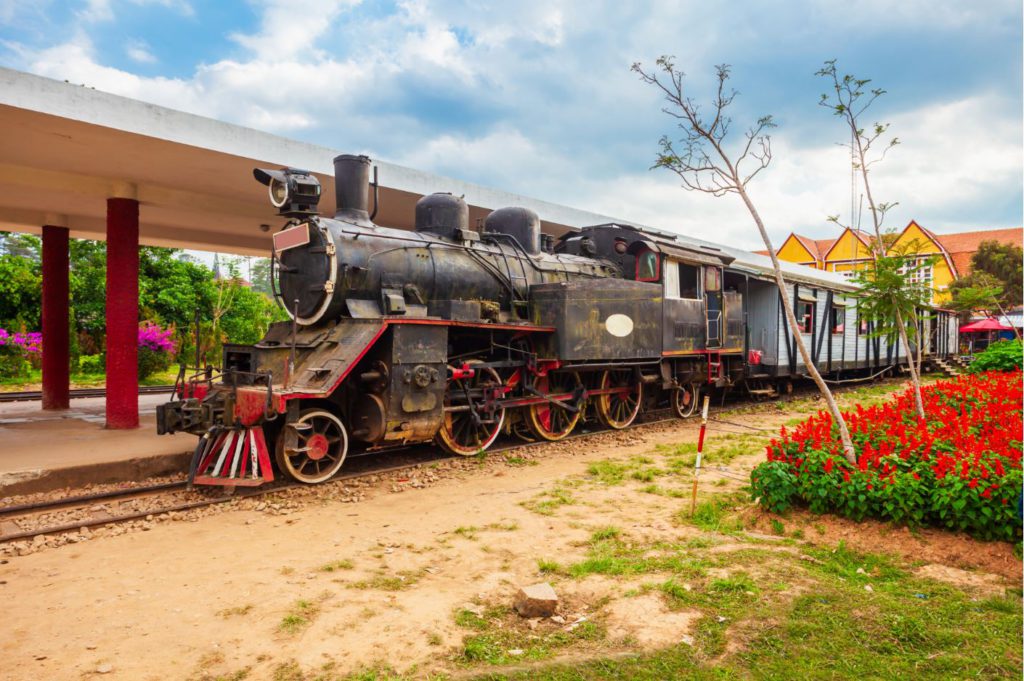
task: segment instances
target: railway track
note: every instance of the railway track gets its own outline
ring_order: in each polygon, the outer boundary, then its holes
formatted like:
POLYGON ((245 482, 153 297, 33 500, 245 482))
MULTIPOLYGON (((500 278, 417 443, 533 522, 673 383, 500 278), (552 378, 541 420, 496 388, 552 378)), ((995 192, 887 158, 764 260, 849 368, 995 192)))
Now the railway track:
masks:
MULTIPOLYGON (((209 488, 187 490, 183 480, 50 500, 37 503, 0 507, 0 527, 16 525, 19 518, 45 517, 49 514, 62 511, 86 510, 99 504, 119 504, 156 495, 178 496, 176 500, 166 505, 114 515, 103 515, 74 521, 0 533, 0 544, 47 535, 72 532, 86 528, 123 523, 159 515, 185 511, 229 502, 234 500, 260 497, 291 489, 310 487, 296 482, 282 482, 256 488, 238 488, 227 493, 217 488, 212 494, 209 488)), ((330 480, 317 486, 322 487, 373 476, 417 469, 421 466, 465 458, 441 452, 437 447, 419 445, 385 452, 376 452, 374 456, 363 455, 352 457, 355 470, 340 473, 330 480), (389 454, 411 456, 417 460, 397 464, 384 465, 389 454)), ((543 445, 558 444, 545 441, 530 442, 510 442, 490 448, 486 454, 505 453, 543 445)), ((612 432, 608 429, 601 428, 572 434, 558 442, 564 442, 612 432)), ((633 427, 641 429, 665 422, 679 420, 674 417, 651 418, 633 427)))
MULTIPOLYGON (((42 400, 42 391, 19 391, 17 392, 0 392, 0 402, 12 402, 42 400)), ((70 390, 70 398, 104 397, 107 394, 105 388, 98 387, 96 388, 88 388, 74 389, 70 390)), ((139 386, 138 393, 143 394, 171 393, 173 386, 169 385, 165 386, 139 386)))

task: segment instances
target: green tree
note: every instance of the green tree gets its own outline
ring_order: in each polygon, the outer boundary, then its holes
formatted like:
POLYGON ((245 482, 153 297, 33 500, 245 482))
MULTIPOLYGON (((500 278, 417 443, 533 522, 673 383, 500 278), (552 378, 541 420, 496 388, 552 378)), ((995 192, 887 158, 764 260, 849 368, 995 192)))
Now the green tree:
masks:
MULTIPOLYGON (((861 117, 886 90, 876 88, 868 90, 870 79, 859 79, 849 74, 839 77, 835 60, 830 60, 815 74, 829 80, 832 92, 821 95, 819 104, 844 121, 850 135, 850 147, 853 171, 861 177, 872 220, 875 237, 872 244, 873 268, 878 269, 880 260, 887 258, 886 239, 882 226, 885 214, 897 204, 876 201, 872 193, 869 178, 870 168, 884 159, 888 151, 899 143, 898 138, 884 139, 890 125, 875 122, 868 130, 861 123, 861 117)), ((873 278, 877 283, 876 294, 890 296, 887 302, 876 301, 866 309, 885 309, 895 316, 891 318, 874 317, 870 312, 861 312, 877 324, 888 326, 894 322, 894 329, 904 347, 910 372, 916 409, 919 418, 924 419, 925 415, 920 381, 921 339, 916 337, 917 353, 915 362, 910 340, 918 325, 917 315, 909 318, 903 304, 904 293, 900 289, 907 289, 905 296, 916 297, 916 287, 912 285, 912 268, 903 256, 896 256, 902 262, 902 270, 890 270, 891 262, 884 262, 873 278)), ((833 216, 828 219, 838 222, 838 218, 833 216)))
POLYGON ((83 354, 96 354, 102 350, 105 333, 106 248, 105 242, 72 239, 69 244, 70 266, 70 294, 72 313, 80 333, 83 354))
POLYGON ((831 392, 811 358, 799 328, 778 258, 763 221, 748 192, 748 186, 757 174, 768 166, 772 157, 770 136, 766 132, 775 126, 771 116, 763 116, 745 132, 743 140, 733 149, 725 141, 732 122, 728 111, 737 93, 726 87, 731 72, 728 65, 716 66, 717 91, 709 107, 703 109, 684 93, 684 73, 676 68, 671 57, 663 56, 656 61, 656 70, 646 71, 636 62, 632 67, 642 81, 659 89, 668 103, 664 111, 676 121, 680 136, 677 142, 664 135, 660 141, 660 150, 654 167, 670 170, 678 176, 684 189, 708 194, 718 197, 733 193, 742 200, 754 223, 770 256, 785 315, 806 370, 822 394, 839 434, 845 457, 850 463, 855 463, 855 451, 847 425, 831 392))
POLYGON ((33 331, 40 329, 41 319, 41 277, 39 261, 18 255, 4 254, 0 256, 0 327, 15 331, 23 329, 33 331))
POLYGON ((263 294, 269 297, 273 296, 271 280, 271 262, 269 258, 253 258, 251 264, 251 273, 250 282, 253 290, 263 294))

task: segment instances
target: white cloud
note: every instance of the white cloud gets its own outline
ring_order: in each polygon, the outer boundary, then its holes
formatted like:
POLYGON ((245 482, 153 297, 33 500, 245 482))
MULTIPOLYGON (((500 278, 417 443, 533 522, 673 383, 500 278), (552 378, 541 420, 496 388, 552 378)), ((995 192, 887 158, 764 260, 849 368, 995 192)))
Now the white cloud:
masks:
POLYGON ((132 40, 127 43, 125 47, 125 52, 128 57, 134 61, 141 64, 155 64, 158 60, 152 53, 149 47, 144 41, 136 40, 132 40))

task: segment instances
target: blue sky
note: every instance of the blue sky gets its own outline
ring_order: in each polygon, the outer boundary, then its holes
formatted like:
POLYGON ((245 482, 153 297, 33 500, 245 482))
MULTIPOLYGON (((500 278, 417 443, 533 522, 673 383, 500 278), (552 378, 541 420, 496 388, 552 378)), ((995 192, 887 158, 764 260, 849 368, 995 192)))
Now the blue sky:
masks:
POLYGON ((913 218, 937 232, 1020 226, 1022 209, 1022 4, 997 0, 972 4, 940 0, 748 1, 721 3, 690 1, 633 3, 574 0, 360 2, 356 0, 219 2, 191 0, 92 0, 77 2, 0 0, 0 64, 284 135, 714 240, 754 248, 760 244, 749 218, 735 197, 715 198, 683 191, 667 171, 650 171, 659 136, 672 130, 656 93, 628 71, 631 63, 670 53, 688 74, 690 91, 697 100, 707 97, 715 63, 732 64, 737 126, 767 112, 776 116, 773 165, 750 187, 776 241, 793 229, 819 238, 834 235, 829 214, 850 215, 850 175, 841 123, 816 103, 826 84, 813 75, 826 58, 888 90, 864 122, 885 121, 902 142, 873 173, 873 191, 880 201, 898 202, 886 225, 900 228, 913 218))

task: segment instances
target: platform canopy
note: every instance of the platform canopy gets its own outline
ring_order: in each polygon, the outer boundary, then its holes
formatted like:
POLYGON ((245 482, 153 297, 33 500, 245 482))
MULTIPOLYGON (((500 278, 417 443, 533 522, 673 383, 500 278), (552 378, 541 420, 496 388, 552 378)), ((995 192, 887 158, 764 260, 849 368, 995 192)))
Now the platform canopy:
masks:
MULTIPOLYGON (((294 166, 315 172, 323 186, 322 214, 334 214, 333 157, 341 153, 360 153, 360 149, 330 149, 34 75, 0 67, 0 230, 38 232, 43 224, 69 227, 72 238, 105 239, 107 198, 117 196, 140 201, 140 243, 254 255, 269 255, 270 237, 259 225, 277 226, 282 222, 268 202, 266 189, 252 179, 252 168, 294 166)), ((495 208, 513 205, 529 207, 540 214, 545 232, 560 234, 572 227, 611 221, 608 217, 375 160, 380 172, 381 208, 375 221, 393 227, 412 228, 415 201, 424 194, 445 190, 465 197, 471 208, 471 225, 495 208)))

